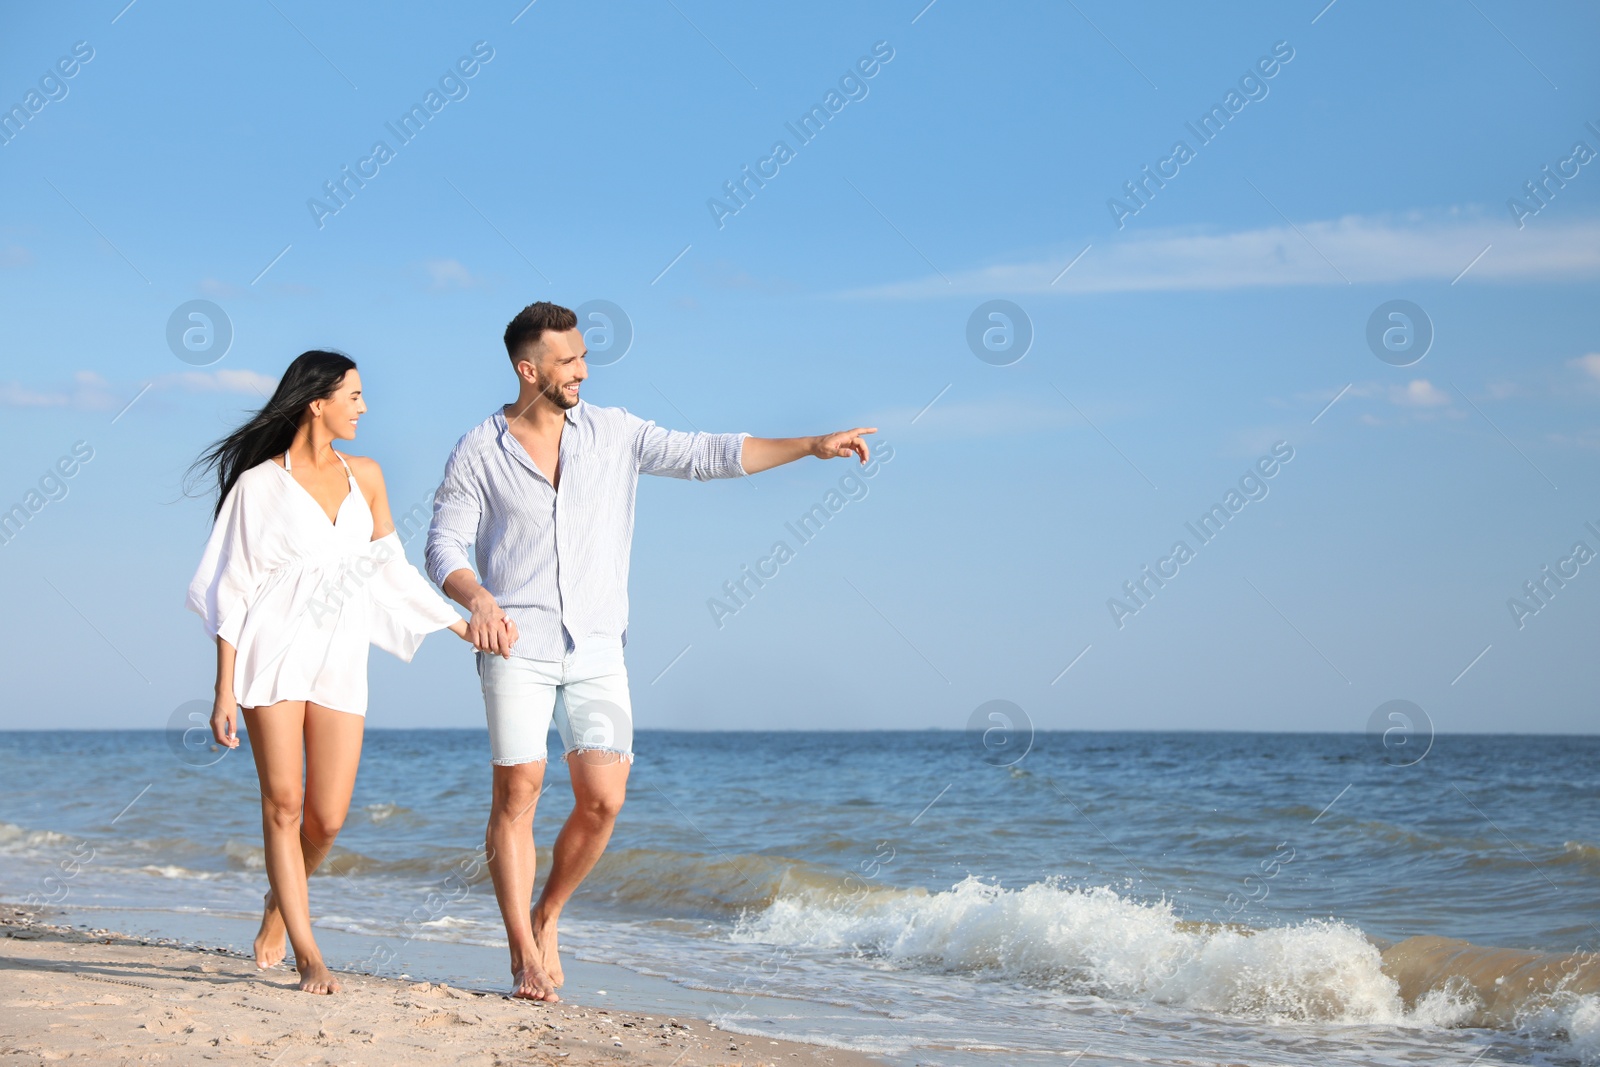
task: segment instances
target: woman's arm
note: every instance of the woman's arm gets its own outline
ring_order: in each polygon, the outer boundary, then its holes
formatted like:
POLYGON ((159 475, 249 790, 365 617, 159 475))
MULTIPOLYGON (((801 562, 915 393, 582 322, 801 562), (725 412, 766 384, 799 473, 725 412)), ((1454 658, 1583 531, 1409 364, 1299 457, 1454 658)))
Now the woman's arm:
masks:
POLYGON ((363 493, 373 517, 373 531, 372 540, 377 541, 395 530, 387 496, 386 486, 380 465, 371 457, 345 456, 358 486, 363 493))
MULTIPOLYGON (((379 464, 369 457, 348 456, 352 474, 367 500, 373 518, 374 528, 371 540, 375 542, 395 532, 384 479, 379 464)), ((459 637, 470 642, 467 621, 458 618, 447 627, 459 637)))
POLYGON ((234 672, 236 653, 234 646, 224 639, 217 638, 217 651, 216 685, 211 723, 215 740, 228 748, 237 748, 239 743, 236 731, 238 708, 233 691, 234 672))

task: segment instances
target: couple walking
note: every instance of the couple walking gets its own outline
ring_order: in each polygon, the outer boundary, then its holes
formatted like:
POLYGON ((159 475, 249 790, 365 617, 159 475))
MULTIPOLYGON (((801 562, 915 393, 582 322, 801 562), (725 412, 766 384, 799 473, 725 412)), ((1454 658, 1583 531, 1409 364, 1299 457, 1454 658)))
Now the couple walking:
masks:
POLYGON ((465 621, 407 561, 391 518, 381 470, 373 459, 335 452, 333 442, 352 440, 366 407, 355 363, 340 353, 311 350, 294 360, 261 411, 202 455, 196 468, 215 472, 219 493, 214 527, 187 595, 217 645, 216 698, 211 724, 217 742, 235 748, 241 709, 260 781, 268 892, 254 951, 260 967, 282 963, 287 935, 303 991, 331 994, 339 989, 313 938, 306 880, 330 851, 348 810, 359 760, 367 702, 366 653, 373 643, 408 662, 427 633, 448 628, 475 648, 492 749, 492 793, 486 840, 490 872, 509 940, 514 996, 555 1002, 562 977, 557 930, 562 909, 604 851, 623 801, 632 758, 632 709, 623 654, 627 625, 627 584, 637 478, 642 473, 700 480, 745 476, 808 456, 869 458, 866 427, 815 437, 777 439, 666 430, 621 408, 596 407, 580 400, 587 350, 574 311, 542 301, 520 311, 503 336, 519 395, 461 438, 446 463, 427 540, 426 567, 440 589, 470 613, 465 621), (536 904, 532 824, 547 761, 546 739, 552 720, 559 731, 576 803, 554 844, 552 865, 536 904))

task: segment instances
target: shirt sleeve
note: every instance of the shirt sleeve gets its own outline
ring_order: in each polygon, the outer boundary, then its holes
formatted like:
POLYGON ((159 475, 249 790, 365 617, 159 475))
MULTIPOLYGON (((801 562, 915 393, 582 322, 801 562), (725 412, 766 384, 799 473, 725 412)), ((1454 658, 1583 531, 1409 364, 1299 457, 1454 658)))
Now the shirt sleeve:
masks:
POLYGON ((446 464, 443 480, 434 495, 433 512, 425 548, 425 563, 429 577, 442 588, 446 577, 454 571, 473 567, 467 548, 475 542, 483 510, 482 494, 478 480, 472 476, 471 465, 464 453, 464 439, 451 454, 446 464))
POLYGON ((743 440, 749 433, 728 433, 720 434, 671 430, 660 427, 655 423, 625 412, 632 425, 632 445, 637 470, 641 473, 695 480, 746 476, 741 460, 743 440))
POLYGON ((260 534, 253 527, 254 511, 241 478, 229 491, 218 514, 198 567, 188 587, 186 607, 200 615, 210 637, 223 639, 236 646, 250 603, 265 577, 264 569, 254 554, 259 551, 260 534))
POLYGON ((393 531, 371 542, 368 551, 368 562, 361 567, 374 571, 368 581, 373 603, 371 626, 371 643, 405 661, 410 661, 426 635, 449 626, 461 618, 456 610, 429 585, 419 570, 408 561, 397 532, 393 531))

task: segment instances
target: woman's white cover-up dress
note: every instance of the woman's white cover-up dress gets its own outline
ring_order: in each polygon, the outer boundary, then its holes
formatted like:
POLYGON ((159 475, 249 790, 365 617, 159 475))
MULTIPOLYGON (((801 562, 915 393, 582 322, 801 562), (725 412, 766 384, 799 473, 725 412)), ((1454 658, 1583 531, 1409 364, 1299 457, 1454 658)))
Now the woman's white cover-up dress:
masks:
POLYGON ((446 627, 461 618, 406 558, 397 532, 373 541, 374 517, 346 463, 349 490, 332 523, 317 500, 293 478, 290 469, 269 459, 242 473, 224 500, 187 595, 187 607, 200 615, 209 634, 235 646, 234 697, 242 708, 260 707, 287 700, 311 701, 334 710, 365 715, 368 698, 367 665, 369 645, 375 645, 409 662, 427 634, 446 627))

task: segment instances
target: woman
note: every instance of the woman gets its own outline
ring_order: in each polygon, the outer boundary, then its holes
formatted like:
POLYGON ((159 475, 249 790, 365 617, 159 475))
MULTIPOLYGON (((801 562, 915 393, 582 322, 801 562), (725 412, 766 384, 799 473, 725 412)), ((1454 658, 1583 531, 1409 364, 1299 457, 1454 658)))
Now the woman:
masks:
POLYGON ((392 522, 381 470, 372 459, 338 454, 332 442, 354 439, 359 416, 366 411, 355 363, 340 353, 310 350, 293 360, 264 409, 201 455, 195 469, 216 472, 219 494, 214 527, 188 591, 187 606, 200 614, 217 647, 216 695, 211 724, 218 743, 237 748, 236 714, 242 709, 260 782, 269 894, 254 949, 257 965, 268 968, 283 961, 286 930, 304 992, 333 993, 339 989, 312 936, 306 879, 326 857, 347 813, 360 755, 367 699, 366 667, 369 643, 409 661, 426 634, 446 627, 466 639, 466 624, 407 561, 392 522))

